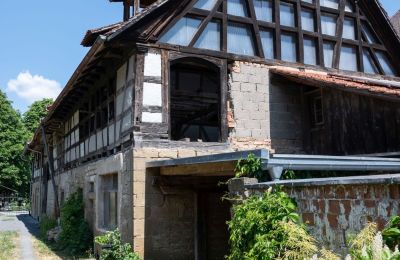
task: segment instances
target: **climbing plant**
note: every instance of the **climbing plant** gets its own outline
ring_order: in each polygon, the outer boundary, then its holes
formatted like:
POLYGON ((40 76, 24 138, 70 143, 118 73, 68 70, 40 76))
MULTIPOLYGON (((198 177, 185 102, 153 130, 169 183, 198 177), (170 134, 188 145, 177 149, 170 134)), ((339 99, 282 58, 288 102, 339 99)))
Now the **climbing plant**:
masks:
POLYGON ((238 161, 235 168, 235 174, 236 178, 245 177, 247 177, 256 178, 260 180, 264 178, 264 175, 262 169, 262 165, 261 160, 260 158, 256 158, 254 154, 250 153, 246 159, 242 159, 238 160, 238 161))

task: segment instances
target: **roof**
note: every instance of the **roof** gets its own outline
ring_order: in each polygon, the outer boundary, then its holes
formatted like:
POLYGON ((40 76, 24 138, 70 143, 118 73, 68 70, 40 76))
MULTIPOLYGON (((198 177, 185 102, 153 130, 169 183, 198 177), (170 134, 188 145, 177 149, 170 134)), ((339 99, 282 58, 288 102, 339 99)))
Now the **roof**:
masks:
POLYGON ((356 92, 362 94, 372 94, 372 95, 390 98, 400 98, 400 81, 371 78, 365 77, 349 76, 341 74, 318 71, 310 70, 302 70, 294 68, 278 66, 270 67, 270 72, 277 74, 297 82, 307 85, 338 88, 338 89, 356 92))
POLYGON ((107 36, 111 34, 115 31, 123 26, 124 22, 118 22, 120 23, 116 23, 98 28, 88 30, 85 35, 81 42, 81 45, 88 47, 92 46, 97 38, 101 35, 107 36))

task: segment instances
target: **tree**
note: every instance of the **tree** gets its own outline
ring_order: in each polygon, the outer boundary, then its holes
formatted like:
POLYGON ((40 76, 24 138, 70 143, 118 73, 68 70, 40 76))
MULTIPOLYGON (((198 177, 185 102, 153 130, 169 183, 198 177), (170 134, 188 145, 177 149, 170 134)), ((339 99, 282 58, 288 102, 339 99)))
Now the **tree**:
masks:
POLYGON ((54 101, 51 99, 42 99, 42 100, 34 102, 29 108, 23 115, 23 122, 30 136, 29 137, 31 138, 40 124, 41 119, 45 117, 47 114, 47 107, 51 105, 54 101))
POLYGON ((0 184, 19 191, 23 194, 26 194, 29 189, 30 170, 29 169, 29 160, 23 157, 24 146, 28 138, 28 134, 22 122, 20 114, 15 110, 13 108, 5 93, 0 90, 0 184))

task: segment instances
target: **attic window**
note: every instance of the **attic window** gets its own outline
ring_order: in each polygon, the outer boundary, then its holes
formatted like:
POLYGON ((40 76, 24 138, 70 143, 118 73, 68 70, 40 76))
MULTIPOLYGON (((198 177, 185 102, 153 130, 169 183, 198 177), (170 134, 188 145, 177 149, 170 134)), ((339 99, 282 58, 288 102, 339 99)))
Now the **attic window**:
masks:
POLYGON ((198 0, 194 6, 194 8, 196 8, 206 10, 211 10, 215 5, 217 1, 218 0, 198 0))
POLYGON ((176 44, 184 46, 187 46, 190 42, 197 30, 201 22, 201 20, 197 18, 186 17, 182 17, 166 34, 164 34, 160 40, 163 42, 171 44, 176 44))
POLYGON ((247 17, 248 15, 247 7, 245 1, 243 0, 228 0, 227 3, 227 10, 228 14, 238 16, 247 17))
POLYGON ((376 33, 379 28, 372 28, 370 21, 353 0, 251 0, 228 0, 224 1, 210 0, 196 0, 194 5, 178 18, 176 23, 168 26, 161 36, 160 41, 165 43, 215 51, 225 52, 227 59, 238 60, 238 55, 245 56, 255 56, 266 59, 278 59, 289 62, 297 62, 315 66, 320 65, 328 68, 371 73, 377 69, 376 73, 390 75, 396 75, 398 68, 397 60, 391 59, 394 54, 390 54, 378 36, 383 36, 376 33), (304 50, 313 55, 315 49, 318 55, 313 56, 302 55, 304 50), (367 49, 369 53, 363 54, 363 49, 367 49), (375 54, 381 50, 382 54, 375 54), (369 62, 371 57, 374 63, 369 62), (214 8, 217 12, 211 12, 214 8))

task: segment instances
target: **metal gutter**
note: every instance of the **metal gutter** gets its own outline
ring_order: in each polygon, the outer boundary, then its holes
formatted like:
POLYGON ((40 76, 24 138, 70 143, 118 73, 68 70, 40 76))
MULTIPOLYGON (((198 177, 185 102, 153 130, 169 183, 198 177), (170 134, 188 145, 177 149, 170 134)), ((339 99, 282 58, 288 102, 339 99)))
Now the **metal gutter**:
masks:
POLYGON ((188 165, 213 163, 222 162, 236 161, 247 158, 249 154, 254 154, 256 158, 267 159, 269 158, 269 151, 264 149, 257 150, 252 150, 236 152, 215 154, 213 155, 209 155, 185 158, 164 160, 158 161, 151 161, 146 163, 146 167, 148 168, 167 167, 188 165))
POLYGON ((355 156, 334 156, 312 155, 282 154, 270 154, 268 150, 262 149, 260 150, 255 150, 226 153, 194 157, 147 162, 146 168, 164 167, 171 167, 203 164, 229 162, 234 162, 240 159, 245 159, 250 154, 254 154, 256 158, 260 158, 262 162, 262 168, 269 172, 271 179, 275 181, 279 180, 284 170, 299 170, 322 171, 400 171, 400 159, 394 158, 365 157, 355 156))
POLYGON ((315 186, 338 185, 353 185, 376 184, 388 185, 391 184, 400 184, 400 174, 386 174, 382 175, 375 175, 357 176, 345 177, 323 178, 304 179, 294 180, 283 180, 267 182, 252 184, 245 185, 246 188, 257 189, 264 189, 267 187, 278 185, 288 187, 296 187, 315 186))

